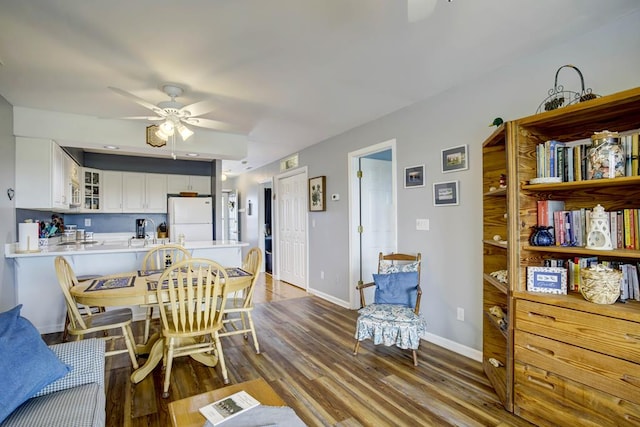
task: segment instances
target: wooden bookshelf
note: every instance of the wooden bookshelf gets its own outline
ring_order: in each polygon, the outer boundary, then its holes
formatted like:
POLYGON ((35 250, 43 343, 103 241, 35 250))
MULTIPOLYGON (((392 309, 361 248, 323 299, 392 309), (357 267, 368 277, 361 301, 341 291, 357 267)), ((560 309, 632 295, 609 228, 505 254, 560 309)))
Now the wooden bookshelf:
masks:
POLYGON ((536 146, 550 139, 566 142, 588 139, 593 133, 605 130, 625 132, 640 128, 640 87, 615 94, 505 123, 483 143, 483 185, 484 245, 483 304, 486 314, 492 304, 505 306, 508 311, 508 328, 503 334, 488 315, 484 318, 483 360, 507 358, 502 369, 484 365, 488 377, 505 407, 536 425, 594 425, 603 426, 636 425, 640 420, 640 301, 599 305, 585 300, 580 293, 570 291, 568 295, 555 295, 527 292, 526 269, 530 266, 540 266, 548 259, 571 259, 577 256, 596 256, 600 259, 639 262, 640 251, 627 249, 597 250, 566 246, 530 246, 529 241, 533 226, 537 225, 537 201, 547 199, 564 200, 567 210, 590 209, 599 203, 607 210, 640 207, 640 180, 639 176, 546 184, 529 184, 536 175, 536 146), (506 174, 508 185, 504 194, 494 194, 488 187, 495 186, 500 173, 506 174), (488 274, 500 267, 508 269, 508 283, 502 286, 488 274), (506 237, 507 245, 492 241, 495 234, 506 237), (509 215, 501 218, 504 209, 509 215))

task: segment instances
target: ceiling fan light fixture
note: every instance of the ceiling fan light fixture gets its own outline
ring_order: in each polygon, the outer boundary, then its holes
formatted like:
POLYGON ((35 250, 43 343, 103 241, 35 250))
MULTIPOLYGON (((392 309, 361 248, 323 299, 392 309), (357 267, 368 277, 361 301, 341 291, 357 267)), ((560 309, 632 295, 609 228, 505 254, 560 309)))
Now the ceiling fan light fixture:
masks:
POLYGON ((159 127, 156 133, 156 136, 161 139, 165 141, 167 141, 169 137, 173 135, 174 133, 174 125, 171 121, 167 120, 166 121, 159 125, 159 127))
POLYGON ((177 129, 183 140, 184 141, 185 141, 195 133, 181 123, 177 125, 177 129))

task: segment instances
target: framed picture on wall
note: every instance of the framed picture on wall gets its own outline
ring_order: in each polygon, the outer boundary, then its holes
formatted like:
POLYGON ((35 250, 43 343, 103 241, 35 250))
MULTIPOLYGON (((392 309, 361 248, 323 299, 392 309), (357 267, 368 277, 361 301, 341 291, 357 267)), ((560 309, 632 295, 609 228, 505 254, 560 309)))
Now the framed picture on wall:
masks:
POLYGON ((325 211, 326 201, 326 176, 317 176, 319 177, 310 178, 308 181, 308 189, 309 211, 325 211))
POLYGON ((423 187, 425 184, 425 180, 424 171, 425 167, 423 164, 418 166, 406 167, 404 170, 405 182, 404 187, 407 188, 423 187))
POLYGON ((434 206, 451 206, 459 204, 459 190, 458 181, 451 181, 449 182, 442 182, 433 184, 433 196, 434 206))
POLYGON ((460 145, 460 146, 449 148, 441 151, 441 157, 442 173, 454 172, 468 169, 468 149, 467 145, 460 145))

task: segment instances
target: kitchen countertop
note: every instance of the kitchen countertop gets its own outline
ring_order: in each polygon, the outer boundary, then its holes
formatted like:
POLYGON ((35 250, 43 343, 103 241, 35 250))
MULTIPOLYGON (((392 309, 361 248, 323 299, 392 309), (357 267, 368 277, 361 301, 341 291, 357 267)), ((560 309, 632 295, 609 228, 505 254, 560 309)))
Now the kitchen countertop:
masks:
MULTIPOLYGON (((94 241, 97 243, 87 244, 83 244, 80 241, 75 244, 66 244, 62 245, 56 240, 51 241, 49 245, 41 247, 39 251, 22 253, 17 250, 19 244, 15 243, 5 244, 5 258, 12 258, 35 257, 65 255, 76 255, 89 254, 112 253, 145 252, 152 248, 168 242, 168 239, 159 239, 157 244, 151 244, 149 240, 146 246, 143 239, 134 239, 130 246, 129 241, 130 234, 118 233, 106 233, 104 234, 94 234, 94 241)), ((196 249, 231 248, 248 246, 248 243, 239 241, 227 240, 209 240, 207 241, 189 241, 185 242, 184 247, 191 250, 196 249)))

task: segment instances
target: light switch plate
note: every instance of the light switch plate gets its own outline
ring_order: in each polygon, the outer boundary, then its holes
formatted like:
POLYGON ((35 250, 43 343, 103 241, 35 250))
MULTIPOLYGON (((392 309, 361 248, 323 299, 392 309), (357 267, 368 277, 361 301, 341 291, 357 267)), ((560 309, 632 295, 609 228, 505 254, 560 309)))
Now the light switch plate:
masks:
POLYGON ((429 219, 416 219, 416 230, 420 230, 427 231, 429 230, 429 219))

